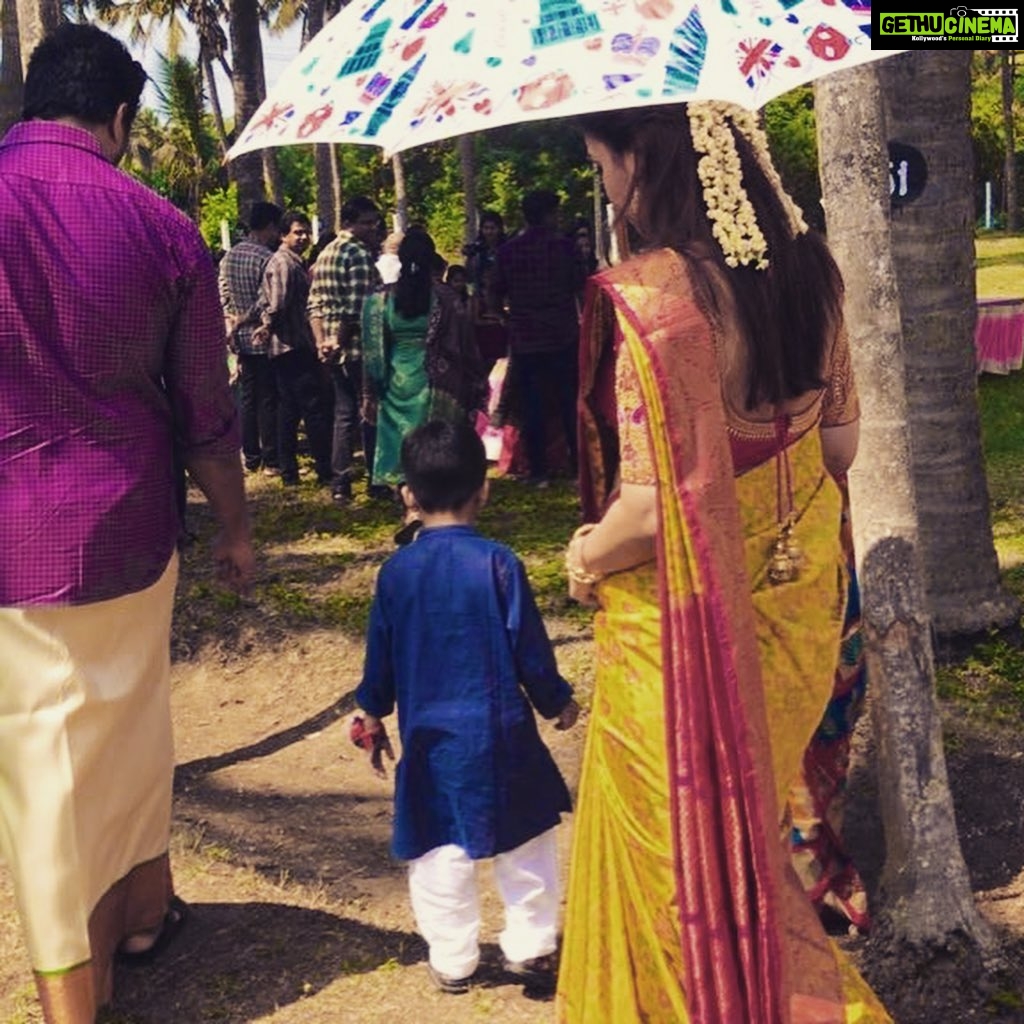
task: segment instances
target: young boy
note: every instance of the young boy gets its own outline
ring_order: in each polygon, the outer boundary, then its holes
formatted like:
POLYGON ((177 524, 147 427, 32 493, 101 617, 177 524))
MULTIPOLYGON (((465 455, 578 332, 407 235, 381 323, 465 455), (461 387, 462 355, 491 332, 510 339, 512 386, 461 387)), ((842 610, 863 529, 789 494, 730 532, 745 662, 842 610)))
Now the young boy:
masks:
POLYGON ((505 907, 505 926, 499 938, 505 969, 533 989, 553 986, 559 889, 554 827, 571 805, 566 785, 538 733, 531 704, 561 730, 573 726, 579 712, 569 685, 561 677, 521 562, 507 547, 481 537, 472 526, 488 495, 484 446, 470 425, 432 421, 408 434, 402 443, 403 499, 417 503, 423 526, 414 542, 398 551, 381 569, 370 618, 364 676, 355 696, 363 715, 353 720, 353 740, 372 752, 373 766, 381 772, 381 754, 391 750, 381 720, 397 707, 403 754, 396 771, 393 854, 409 862, 410 895, 417 926, 429 945, 428 969, 436 986, 446 993, 466 992, 478 965, 480 917, 474 861, 493 856, 495 879, 505 907))

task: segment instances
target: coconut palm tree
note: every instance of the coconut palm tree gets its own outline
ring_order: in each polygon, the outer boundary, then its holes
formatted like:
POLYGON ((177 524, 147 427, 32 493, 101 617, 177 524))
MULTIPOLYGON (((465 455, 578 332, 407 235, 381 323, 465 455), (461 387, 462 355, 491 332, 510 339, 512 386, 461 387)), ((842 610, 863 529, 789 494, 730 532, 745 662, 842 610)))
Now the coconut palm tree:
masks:
MULTIPOLYGON (((228 0, 229 35, 232 58, 232 81, 236 126, 244 126, 256 112, 266 94, 265 76, 260 31, 261 12, 259 0, 228 0)), ((252 204, 265 198, 263 156, 259 151, 241 155, 233 160, 230 167, 231 176, 237 184, 239 208, 244 213, 252 204)))
POLYGON ((140 132, 136 150, 144 166, 148 155, 153 175, 159 174, 159 181, 154 183, 193 218, 198 220, 202 195, 220 185, 220 163, 215 139, 204 107, 203 76, 198 64, 178 56, 162 58, 157 85, 162 111, 167 119, 162 136, 150 130, 140 132))
POLYGON ((149 43, 158 27, 165 29, 167 56, 173 59, 178 56, 188 36, 186 27, 192 24, 198 39, 200 64, 203 70, 206 94, 210 100, 222 152, 226 152, 228 141, 214 70, 215 63, 230 77, 231 69, 227 59, 227 40, 221 23, 227 14, 223 0, 93 0, 92 7, 98 20, 109 26, 129 26, 129 44, 145 46, 149 43))
MULTIPOLYGON (((860 451, 850 473, 853 528, 857 550, 868 673, 873 691, 872 710, 886 855, 872 941, 876 968, 889 973, 887 991, 912 993, 941 981, 943 969, 956 962, 959 978, 980 978, 995 949, 992 934, 976 908, 959 844, 943 749, 941 722, 934 689, 934 663, 920 552, 921 531, 912 464, 898 280, 904 280, 890 241, 887 161, 883 144, 882 94, 876 64, 823 78, 815 87, 822 188, 830 244, 846 282, 846 310, 853 362, 862 404, 860 451)), ((936 135, 946 127, 949 111, 930 128, 936 135)), ((930 264, 929 252, 916 256, 930 264)), ((899 1005, 889 1007, 899 1020, 899 1005)), ((901 102, 916 101, 903 93, 901 102)))
POLYGON ((61 0, 0 0, 0 42, 2 49, 0 56, 0 135, 19 119, 22 105, 23 75, 32 52, 45 35, 57 27, 63 19, 61 0))
POLYGON ((19 119, 22 105, 23 82, 18 31, 17 7, 13 0, 0 0, 0 74, 0 136, 19 119))
POLYGON ((900 301, 913 474, 921 527, 920 546, 929 611, 940 636, 977 633, 1016 623, 1020 610, 1019 601, 1002 589, 992 534, 988 488, 983 465, 974 340, 975 316, 974 192, 971 124, 970 50, 932 50, 907 53, 881 63, 877 69, 886 103, 886 136, 921 151, 929 172, 924 192, 893 216, 891 234, 900 301))
MULTIPOLYGON (((319 227, 327 231, 336 231, 340 228, 341 186, 334 146, 330 144, 316 144, 314 148, 314 162, 317 186, 316 203, 316 215, 319 227)), ((301 44, 303 48, 321 30, 326 22, 339 8, 336 2, 329 7, 326 0, 306 0, 301 44)), ((277 16, 271 27, 271 31, 284 31, 298 13, 293 2, 276 7, 277 16)))
POLYGON ((459 136, 458 143, 463 191, 464 227, 463 232, 463 245, 470 245, 477 235, 476 168, 475 135, 471 134, 459 136))

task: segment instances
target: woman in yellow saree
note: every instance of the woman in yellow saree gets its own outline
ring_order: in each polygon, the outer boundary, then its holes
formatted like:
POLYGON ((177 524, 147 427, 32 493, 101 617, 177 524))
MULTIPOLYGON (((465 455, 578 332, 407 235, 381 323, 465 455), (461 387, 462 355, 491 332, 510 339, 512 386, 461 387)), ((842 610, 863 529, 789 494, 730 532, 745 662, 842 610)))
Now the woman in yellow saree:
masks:
POLYGON ((841 280, 824 244, 809 232, 779 182, 751 115, 719 103, 597 114, 582 120, 588 151, 601 166, 607 195, 646 251, 594 279, 585 314, 581 360, 581 493, 587 525, 577 532, 566 555, 573 597, 596 603, 597 678, 578 802, 557 1005, 559 1021, 587 1024, 649 1022, 711 1024, 846 1024, 890 1021, 874 994, 828 939, 789 865, 781 807, 829 696, 842 611, 837 584, 840 495, 830 476, 844 472, 856 451, 858 413, 841 319, 841 280))

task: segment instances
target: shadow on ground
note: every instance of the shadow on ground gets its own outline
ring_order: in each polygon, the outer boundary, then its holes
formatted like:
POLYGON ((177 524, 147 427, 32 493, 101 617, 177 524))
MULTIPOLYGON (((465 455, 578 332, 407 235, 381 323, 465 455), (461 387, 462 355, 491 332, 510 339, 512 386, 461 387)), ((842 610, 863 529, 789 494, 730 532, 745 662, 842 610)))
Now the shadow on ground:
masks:
POLYGON ((319 910, 269 903, 212 903, 192 905, 190 916, 184 928, 158 961, 147 967, 118 967, 115 979, 116 1003, 101 1016, 98 1024, 179 1024, 204 1021, 238 1024, 263 1018, 278 1008, 312 996, 341 977, 371 972, 387 964, 412 965, 425 958, 426 948, 421 939, 411 932, 389 931, 319 910))

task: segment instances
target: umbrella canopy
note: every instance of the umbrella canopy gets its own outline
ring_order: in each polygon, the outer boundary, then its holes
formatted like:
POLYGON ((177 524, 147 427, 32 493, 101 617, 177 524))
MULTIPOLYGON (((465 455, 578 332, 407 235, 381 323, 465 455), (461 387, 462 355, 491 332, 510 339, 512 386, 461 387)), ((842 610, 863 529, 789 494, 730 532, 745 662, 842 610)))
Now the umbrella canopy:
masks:
POLYGON ((298 143, 335 142, 379 145, 389 154, 429 142, 509 124, 594 111, 705 99, 726 100, 754 110, 775 96, 829 72, 888 55, 894 51, 871 51, 870 0, 506 0, 352 0, 297 56, 231 148, 229 158, 254 149, 298 143))

